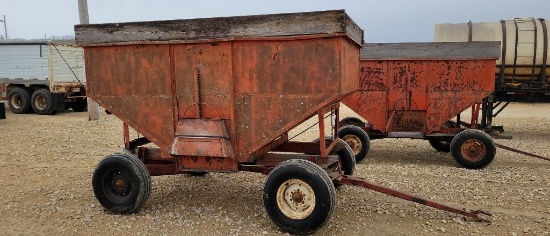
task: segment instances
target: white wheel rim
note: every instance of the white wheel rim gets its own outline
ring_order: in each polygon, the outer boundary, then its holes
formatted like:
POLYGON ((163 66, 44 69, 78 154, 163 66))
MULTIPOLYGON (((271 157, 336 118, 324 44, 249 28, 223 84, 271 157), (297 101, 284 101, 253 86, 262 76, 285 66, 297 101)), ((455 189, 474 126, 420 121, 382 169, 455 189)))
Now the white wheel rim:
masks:
POLYGON ((282 213, 286 216, 294 220, 298 220, 303 219, 309 216, 313 211, 315 207, 316 198, 313 190, 310 185, 303 181, 298 179, 289 179, 280 185, 277 192, 277 204, 282 213))

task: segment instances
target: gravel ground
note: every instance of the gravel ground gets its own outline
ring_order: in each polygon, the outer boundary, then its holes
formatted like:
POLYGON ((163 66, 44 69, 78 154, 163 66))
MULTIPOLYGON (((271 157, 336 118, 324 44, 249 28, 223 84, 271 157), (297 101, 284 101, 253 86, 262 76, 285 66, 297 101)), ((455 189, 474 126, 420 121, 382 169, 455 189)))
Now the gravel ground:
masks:
MULTIPOLYGON (((104 210, 94 197, 91 186, 91 176, 95 166, 102 157, 122 150, 121 121, 103 113, 98 121, 86 121, 87 114, 68 111, 52 116, 6 114, 8 119, 0 121, 0 234, 13 235, 146 235, 178 235, 183 234, 218 235, 284 235, 270 220, 263 209, 262 192, 265 176, 253 173, 222 174, 213 172, 204 177, 178 176, 152 177, 152 194, 140 213, 128 215, 114 215, 104 210)), ((491 213, 491 225, 465 220, 460 216, 402 200, 357 187, 345 186, 337 191, 337 205, 331 220, 319 231, 318 235, 411 235, 428 234, 455 235, 550 235, 550 193, 549 162, 498 149, 496 159, 488 168, 481 170, 469 170, 459 167, 449 154, 437 153, 426 141, 403 139, 374 140, 367 160, 357 166, 356 175, 404 191, 469 209, 481 209, 491 213)), ((495 123, 504 125, 506 133, 513 136, 513 140, 496 140, 501 144, 546 156, 550 154, 550 104, 514 103, 495 119, 495 123)), ((303 140, 312 140, 317 134, 312 129, 297 138, 303 140)), ((308 126, 307 122, 290 133, 295 133, 308 126)), ((343 109, 343 116, 350 115, 350 110, 343 109)))

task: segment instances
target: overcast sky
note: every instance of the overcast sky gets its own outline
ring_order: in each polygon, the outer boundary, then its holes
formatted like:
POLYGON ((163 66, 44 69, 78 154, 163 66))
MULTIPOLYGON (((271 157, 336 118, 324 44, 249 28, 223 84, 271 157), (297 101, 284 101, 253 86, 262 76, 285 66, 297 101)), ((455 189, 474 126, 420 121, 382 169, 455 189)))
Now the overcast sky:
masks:
MULTIPOLYGON (((434 23, 464 23, 470 20, 474 22, 491 22, 519 17, 530 17, 550 19, 550 0, 385 0, 381 1, 367 0, 340 0, 336 1, 292 0, 261 1, 245 0, 93 0, 88 0, 90 23, 101 23, 199 18, 223 16, 248 15, 325 10, 344 9, 358 25, 365 30, 365 42, 406 42, 433 41, 434 23)), ((77 0, 0 0, 0 15, 6 15, 8 35, 9 39, 16 38, 32 39, 56 36, 74 35, 73 25, 79 23, 77 0)), ((0 34, 3 34, 4 27, 0 23, 0 34)))

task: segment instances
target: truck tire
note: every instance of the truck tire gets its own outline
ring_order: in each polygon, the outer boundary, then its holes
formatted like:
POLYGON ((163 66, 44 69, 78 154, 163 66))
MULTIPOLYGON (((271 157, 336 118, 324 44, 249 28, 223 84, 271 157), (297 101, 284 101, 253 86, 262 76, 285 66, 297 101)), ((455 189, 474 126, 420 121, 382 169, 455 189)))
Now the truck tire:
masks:
POLYGON ((9 108, 13 113, 18 114, 24 114, 29 112, 31 107, 31 99, 30 95, 25 89, 21 88, 15 88, 8 93, 8 102, 9 108))
POLYGON ((54 107, 54 101, 51 92, 46 89, 38 89, 33 93, 31 101, 32 101, 31 105, 35 113, 42 115, 49 115, 53 114, 55 110, 54 107))
POLYGON ((83 99, 76 99, 74 102, 70 103, 70 108, 71 108, 76 112, 82 112, 87 111, 87 99, 85 98, 81 98, 83 99))

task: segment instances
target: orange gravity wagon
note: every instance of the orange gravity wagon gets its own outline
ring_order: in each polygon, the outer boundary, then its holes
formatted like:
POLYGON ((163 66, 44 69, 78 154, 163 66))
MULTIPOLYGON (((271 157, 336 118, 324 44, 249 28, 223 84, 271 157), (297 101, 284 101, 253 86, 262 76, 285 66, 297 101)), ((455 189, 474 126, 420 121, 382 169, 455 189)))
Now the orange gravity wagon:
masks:
MULTIPOLYGON (((479 219, 476 212, 467 212, 386 188, 352 177, 356 161, 349 146, 340 139, 325 139, 324 115, 330 112, 337 121, 339 102, 344 96, 356 90, 359 82, 359 63, 360 49, 363 43, 363 32, 343 10, 316 12, 162 21, 80 25, 75 26, 76 42, 84 48, 88 96, 124 122, 125 152, 106 156, 97 166, 91 179, 95 196, 106 209, 116 213, 129 213, 138 211, 145 203, 150 193, 152 176, 179 174, 203 175, 208 172, 228 172, 249 171, 267 174, 263 197, 266 211, 275 224, 290 233, 303 234, 313 233, 329 220, 335 204, 335 185, 348 184, 359 185, 395 196, 479 219), (319 142, 290 142, 287 132, 313 116, 319 117, 319 142), (144 136, 130 140, 129 126, 144 136)), ((338 124, 333 122, 331 131, 336 134, 338 124)))
POLYGON ((494 81, 495 65, 500 53, 500 42, 471 42, 469 43, 389 43, 365 44, 361 51, 360 74, 360 83, 357 91, 345 97, 342 102, 369 122, 366 123, 356 117, 346 117, 340 123, 339 137, 344 139, 353 148, 357 161, 361 161, 366 155, 370 146, 370 139, 393 138, 427 139, 437 151, 451 152, 457 162, 467 168, 475 169, 484 167, 492 161, 495 155, 495 145, 490 136, 476 129, 480 105, 479 101, 488 96, 494 91, 494 81), (465 123, 460 120, 460 113, 472 106, 471 123, 465 123), (456 121, 450 121, 456 116, 456 121))

